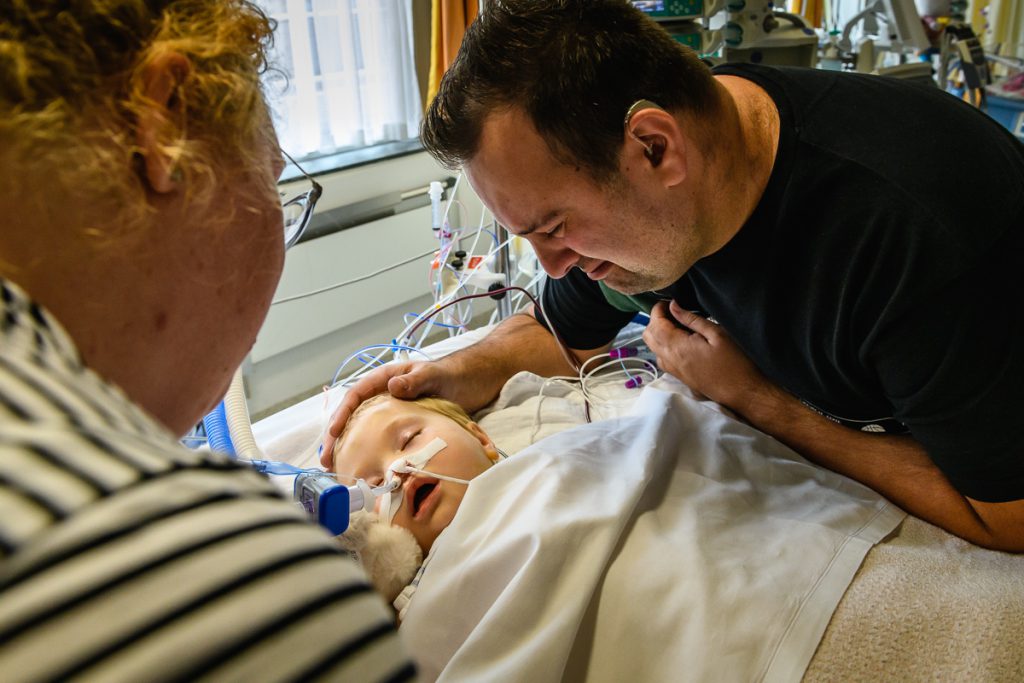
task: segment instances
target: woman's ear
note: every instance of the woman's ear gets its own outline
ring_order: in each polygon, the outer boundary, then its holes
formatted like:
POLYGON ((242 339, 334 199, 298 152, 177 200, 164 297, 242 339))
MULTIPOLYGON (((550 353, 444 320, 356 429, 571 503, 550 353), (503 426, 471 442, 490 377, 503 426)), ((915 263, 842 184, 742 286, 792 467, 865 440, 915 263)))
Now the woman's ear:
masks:
POLYGON ((497 462, 500 456, 496 447, 493 442, 483 429, 475 422, 470 421, 466 426, 467 431, 473 434, 481 444, 487 457, 493 462, 497 462))
POLYGON ((184 104, 179 96, 179 90, 191 71, 191 64, 185 56, 176 52, 166 52, 157 56, 143 66, 140 73, 143 104, 138 115, 136 125, 137 144, 144 161, 145 179, 155 192, 163 194, 173 191, 181 179, 181 169, 177 167, 176 155, 171 150, 167 140, 184 134, 184 104))

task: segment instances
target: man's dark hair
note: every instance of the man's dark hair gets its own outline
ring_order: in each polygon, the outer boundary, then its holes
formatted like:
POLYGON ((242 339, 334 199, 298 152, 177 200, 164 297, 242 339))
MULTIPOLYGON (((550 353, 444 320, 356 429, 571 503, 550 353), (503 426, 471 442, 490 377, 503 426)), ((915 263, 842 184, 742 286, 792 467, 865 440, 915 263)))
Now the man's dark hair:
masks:
POLYGON ((649 99, 669 111, 701 115, 718 107, 711 72, 693 51, 678 43, 653 21, 624 0, 492 0, 468 30, 456 58, 442 80, 437 95, 427 110, 420 134, 425 148, 447 168, 456 168, 471 160, 477 151, 484 119, 493 111, 519 107, 525 111, 557 160, 581 167, 599 181, 613 177, 618 171, 618 156, 624 140, 623 122, 627 109, 639 99, 649 99))

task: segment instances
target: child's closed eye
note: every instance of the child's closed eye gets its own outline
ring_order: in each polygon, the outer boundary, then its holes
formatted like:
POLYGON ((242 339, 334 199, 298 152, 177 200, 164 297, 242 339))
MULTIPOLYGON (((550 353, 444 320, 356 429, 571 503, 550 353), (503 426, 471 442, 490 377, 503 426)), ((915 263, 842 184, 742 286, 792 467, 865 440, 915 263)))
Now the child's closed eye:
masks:
POLYGON ((422 433, 422 430, 416 430, 414 431, 410 431, 408 435, 403 439, 402 450, 404 450, 410 446, 422 433))

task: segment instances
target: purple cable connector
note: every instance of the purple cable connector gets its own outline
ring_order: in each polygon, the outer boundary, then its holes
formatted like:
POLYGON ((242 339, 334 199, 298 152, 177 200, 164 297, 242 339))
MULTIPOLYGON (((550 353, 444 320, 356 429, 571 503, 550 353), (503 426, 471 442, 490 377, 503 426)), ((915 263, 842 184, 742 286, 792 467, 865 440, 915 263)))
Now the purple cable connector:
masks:
POLYGON ((643 384, 643 378, 640 376, 636 376, 631 378, 625 382, 625 388, 630 389, 636 388, 643 384))
POLYGON ((613 359, 628 358, 638 355, 638 349, 631 347, 622 347, 620 348, 616 348, 609 351, 609 358, 613 359))

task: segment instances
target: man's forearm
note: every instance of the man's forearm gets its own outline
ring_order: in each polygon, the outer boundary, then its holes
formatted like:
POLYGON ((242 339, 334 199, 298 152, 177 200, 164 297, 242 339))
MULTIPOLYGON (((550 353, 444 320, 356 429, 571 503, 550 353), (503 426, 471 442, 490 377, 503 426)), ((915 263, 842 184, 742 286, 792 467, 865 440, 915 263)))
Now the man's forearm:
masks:
POLYGON ((451 364, 473 393, 465 399, 458 401, 471 411, 490 403, 497 395, 507 380, 518 372, 527 371, 543 376, 550 376, 574 373, 558 346, 552 334, 539 324, 530 313, 513 315, 504 321, 480 342, 447 357, 438 362, 451 364))
POLYGON ((809 409, 794 397, 774 386, 762 391, 736 410, 754 426, 783 442, 811 461, 858 481, 877 491, 908 512, 978 545, 1020 552, 1019 539, 1007 538, 985 522, 968 499, 957 491, 931 460, 921 445, 910 437, 863 433, 835 423, 809 409))

